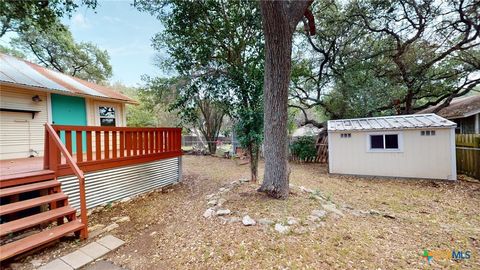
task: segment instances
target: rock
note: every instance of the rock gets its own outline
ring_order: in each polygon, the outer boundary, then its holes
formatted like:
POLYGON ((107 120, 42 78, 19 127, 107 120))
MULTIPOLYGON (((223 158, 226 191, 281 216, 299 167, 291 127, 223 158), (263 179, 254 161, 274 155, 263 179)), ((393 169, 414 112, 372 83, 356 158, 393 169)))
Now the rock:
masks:
POLYGON ((217 200, 215 199, 213 199, 207 202, 207 206, 213 206, 217 205, 217 200))
POLYGON ((109 232, 119 227, 120 226, 116 223, 113 223, 105 227, 103 231, 108 232, 109 232))
POLYGON ((9 265, 12 270, 22 269, 24 268, 24 264, 20 263, 12 263, 9 265))
POLYGON ((216 212, 212 209, 210 208, 206 210, 203 215, 204 218, 208 218, 212 217, 215 213, 216 212))
POLYGON ((240 182, 236 180, 234 182, 233 180, 230 184, 230 185, 235 186, 239 184, 240 182))
POLYGON ((322 207, 326 210, 330 212, 332 212, 336 214, 341 217, 342 217, 346 216, 339 210, 338 210, 334 204, 323 204, 322 207))
POLYGON ((290 227, 289 226, 285 226, 279 223, 276 223, 274 229, 278 232, 282 234, 285 234, 289 232, 290 231, 290 227))
POLYGON ((31 263, 34 268, 38 268, 39 267, 43 264, 43 260, 39 259, 35 259, 31 261, 31 263))
POLYGON ((157 232, 155 231, 152 232, 148 235, 153 236, 157 234, 157 232))
POLYGON ((304 186, 300 186, 300 188, 299 188, 302 192, 309 193, 313 193, 315 192, 311 189, 305 188, 304 186))
POLYGON ((376 210, 372 209, 368 212, 372 215, 380 215, 380 212, 376 210))
POLYGON ((307 220, 314 222, 320 219, 318 216, 310 215, 308 217, 307 215, 307 220))
POLYGON ((227 200, 223 198, 219 198, 221 199, 218 199, 217 204, 219 206, 223 206, 223 205, 227 200))
POLYGON ((222 187, 222 188, 219 189, 219 192, 224 192, 228 189, 222 187))
POLYGON ((104 226, 106 225, 101 224, 97 224, 95 225, 94 225, 90 227, 89 226, 89 231, 93 231, 100 230, 106 227, 104 226))
POLYGON ((235 223, 240 222, 243 220, 238 217, 232 217, 228 219, 227 222, 230 223, 235 223))
POLYGON ((317 218, 322 218, 326 217, 327 213, 326 211, 322 210, 312 210, 311 215, 314 216, 319 217, 317 218))
POLYGON ((119 201, 123 203, 130 201, 131 199, 131 197, 125 197, 127 198, 123 198, 122 200, 119 201))
POLYGON ((129 222, 130 220, 129 216, 125 216, 120 218, 115 222, 121 223, 122 222, 129 222))
POLYGON ((250 179, 246 178, 242 178, 238 180, 240 181, 238 182, 243 183, 250 182, 250 179))
POLYGON ((243 225, 248 226, 252 226, 256 225, 255 219, 254 221, 251 217, 250 217, 247 215, 243 217, 242 221, 243 225))
POLYGON ((215 197, 217 194, 210 194, 206 196, 206 199, 209 200, 215 197))
POLYGON ((227 209, 220 209, 216 211, 216 215, 218 216, 222 216, 231 214, 231 210, 227 209))
POLYGON ((383 214, 383 217, 392 219, 396 219, 396 216, 393 214, 383 214))
POLYGON ((263 218, 262 218, 258 220, 258 223, 262 225, 270 225, 274 224, 274 221, 269 219, 263 218))
POLYGON ((290 225, 295 225, 299 223, 299 219, 292 217, 288 217, 287 220, 287 224, 290 225))

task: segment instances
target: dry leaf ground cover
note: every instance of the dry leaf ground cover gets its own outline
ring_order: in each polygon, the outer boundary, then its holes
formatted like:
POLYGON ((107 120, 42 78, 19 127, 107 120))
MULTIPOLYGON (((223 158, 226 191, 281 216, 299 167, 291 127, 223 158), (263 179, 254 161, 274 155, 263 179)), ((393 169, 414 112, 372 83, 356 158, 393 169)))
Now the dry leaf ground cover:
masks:
MULTIPOLYGON (((90 226, 113 223, 110 219, 121 216, 130 216, 130 222, 121 223, 119 228, 109 232, 126 241, 126 245, 105 258, 118 265, 130 269, 371 269, 480 269, 480 184, 462 181, 451 183, 420 180, 366 179, 352 177, 327 175, 325 167, 317 164, 291 164, 291 183, 295 186, 289 199, 285 201, 270 199, 255 191, 257 184, 249 183, 239 185, 221 196, 228 201, 223 206, 233 212, 231 216, 241 217, 246 214, 256 220, 263 218, 285 223, 288 217, 296 217, 302 224, 313 209, 321 209, 317 200, 296 188, 302 186, 314 191, 343 210, 345 216, 328 215, 320 227, 301 233, 280 234, 270 225, 243 226, 241 222, 225 223, 218 217, 206 219, 202 216, 207 207, 206 197, 235 180, 248 177, 248 165, 238 166, 235 161, 213 157, 185 156, 183 160, 183 182, 175 186, 168 192, 155 192, 144 197, 103 209, 91 215, 90 226), (446 249, 471 250, 471 259, 461 261, 443 260, 433 260, 430 266, 422 256, 423 249, 436 250, 446 249), (359 211, 365 213, 382 213, 356 215, 359 211)), ((28 268, 32 259, 47 261, 70 251, 86 242, 63 242, 36 255, 25 258, 20 262, 21 268, 28 268)))

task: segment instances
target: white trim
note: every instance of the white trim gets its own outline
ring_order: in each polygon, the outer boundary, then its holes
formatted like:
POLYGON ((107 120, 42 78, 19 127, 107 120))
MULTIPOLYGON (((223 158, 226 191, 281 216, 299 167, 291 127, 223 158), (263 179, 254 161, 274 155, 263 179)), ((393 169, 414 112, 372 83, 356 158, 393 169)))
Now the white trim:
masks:
POLYGON ((47 95, 47 101, 46 99, 47 107, 47 122, 50 124, 52 124, 53 121, 52 108, 51 93, 46 93, 47 95))
POLYGON ((99 107, 110 107, 114 108, 115 118, 114 116, 115 122, 115 126, 117 127, 121 127, 122 125, 120 119, 121 121, 119 114, 121 110, 121 106, 117 106, 120 104, 111 103, 99 102, 94 102, 94 107, 95 125, 97 126, 101 126, 100 122, 99 107))
POLYGON ((475 133, 478 134, 480 133, 480 113, 477 113, 475 116, 475 133))
POLYGON ((332 163, 333 157, 332 159, 333 151, 333 140, 331 140, 332 133, 329 130, 327 133, 327 138, 328 156, 328 173, 332 173, 332 163))
POLYGON ((447 179, 456 181, 457 179, 456 157, 456 151, 455 132, 455 128, 452 128, 450 132, 450 136, 451 158, 451 175, 447 176, 447 179))
POLYGON ((384 131, 385 132, 370 132, 366 133, 366 152, 373 153, 388 153, 392 152, 395 153, 399 153, 403 152, 403 132, 391 132, 393 131, 388 132, 384 131), (397 135, 398 137, 398 148, 396 149, 385 149, 387 148, 381 149, 372 149, 371 147, 371 143, 370 136, 372 136, 373 135, 383 135, 384 144, 384 148, 385 146, 385 137, 384 135, 397 135))

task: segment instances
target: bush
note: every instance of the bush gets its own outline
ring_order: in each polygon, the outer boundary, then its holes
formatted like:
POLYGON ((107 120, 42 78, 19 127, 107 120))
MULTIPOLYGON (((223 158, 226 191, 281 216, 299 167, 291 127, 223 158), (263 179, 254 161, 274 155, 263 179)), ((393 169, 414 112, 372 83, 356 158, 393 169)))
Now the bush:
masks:
POLYGON ((310 161, 316 157, 317 153, 315 142, 315 137, 311 136, 302 136, 304 137, 299 137, 294 141, 290 144, 290 148, 292 156, 296 159, 298 159, 302 161, 310 161))

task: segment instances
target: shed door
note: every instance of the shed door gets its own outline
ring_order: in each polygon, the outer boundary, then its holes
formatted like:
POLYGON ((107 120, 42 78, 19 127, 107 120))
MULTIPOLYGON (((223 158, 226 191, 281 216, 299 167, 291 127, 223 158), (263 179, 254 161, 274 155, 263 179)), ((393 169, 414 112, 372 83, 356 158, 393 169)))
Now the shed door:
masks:
MULTIPOLYGON (((52 112, 52 123, 55 125, 70 125, 87 126, 86 102, 84 98, 80 97, 59 95, 60 94, 51 94, 52 112)), ((74 153, 76 150, 76 139, 75 134, 72 134, 72 146, 74 153)), ((86 150, 86 135, 82 136, 83 146, 83 150, 86 150)), ((61 138, 65 144, 65 136, 62 131, 61 138)))

